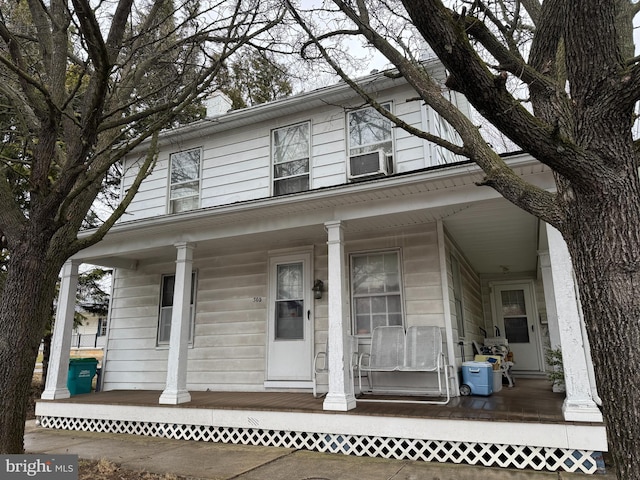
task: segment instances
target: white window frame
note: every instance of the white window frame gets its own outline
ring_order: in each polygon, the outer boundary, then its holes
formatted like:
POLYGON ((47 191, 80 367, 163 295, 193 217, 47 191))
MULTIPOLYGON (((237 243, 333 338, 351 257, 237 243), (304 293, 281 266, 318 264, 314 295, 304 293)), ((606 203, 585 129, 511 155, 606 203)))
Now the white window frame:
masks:
POLYGON ((358 328, 357 300, 361 298, 368 298, 397 296, 400 312, 386 312, 387 317, 385 325, 398 325, 398 323, 389 323, 389 313, 400 314, 400 324, 406 329, 406 320, 404 304, 403 283, 402 257, 400 249, 392 249, 390 250, 380 250, 364 252, 352 253, 350 257, 349 275, 350 279, 350 297, 352 308, 352 330, 356 336, 367 338, 371 337, 373 322, 371 317, 369 321, 369 332, 358 328), (354 264, 356 258, 379 255, 386 255, 391 254, 396 255, 398 268, 397 272, 398 278, 398 291, 366 293, 356 293, 356 288, 354 274, 354 264))
POLYGON ((272 168, 271 172, 272 178, 272 191, 274 196, 284 195, 288 193, 296 193, 311 190, 311 121, 306 121, 271 130, 271 146, 272 168), (279 132, 284 132, 288 130, 298 129, 303 126, 306 126, 307 134, 307 151, 301 155, 288 158, 284 155, 279 154, 278 150, 281 145, 278 145, 276 137, 279 132), (307 160, 307 171, 302 173, 296 173, 292 175, 285 175, 277 176, 277 172, 278 166, 287 163, 299 161, 303 161, 307 160), (278 193, 276 186, 277 182, 293 179, 302 179, 304 176, 307 180, 307 188, 289 192, 284 192, 278 193), (278 160, 285 157, 285 161, 278 160))
POLYGON ((99 320, 99 324, 100 328, 98 334, 98 336, 105 336, 107 332, 107 317, 100 317, 99 320))
MULTIPOLYGON (((371 106, 367 106, 356 110, 348 111, 346 118, 346 133, 348 158, 366 153, 382 150, 388 159, 392 160, 395 148, 393 123, 384 117, 371 106), (380 117, 389 124, 389 137, 383 141, 372 142, 355 144, 352 140, 351 131, 351 118, 355 115, 366 111, 370 111, 375 115, 380 117)), ((379 104, 385 109, 392 113, 393 102, 386 101, 379 104)))
POLYGON ((459 338, 464 338, 465 336, 464 301, 464 294, 461 263, 455 255, 451 253, 450 257, 451 261, 452 285, 453 299, 459 338))
POLYGON ((184 150, 170 154, 169 160, 168 177, 169 186, 168 189, 168 213, 178 213, 193 210, 200 207, 200 197, 202 170, 202 159, 203 155, 201 146, 200 147, 184 150), (175 180, 173 177, 173 167, 175 163, 179 159, 181 155, 189 155, 195 152, 198 154, 198 168, 197 177, 190 177, 186 179, 175 180), (189 184, 195 184, 196 193, 191 195, 174 195, 175 187, 188 187, 189 184), (178 201, 182 201, 190 199, 195 203, 188 207, 177 209, 178 201))
MULTIPOLYGON (((175 282, 175 274, 166 274, 161 276, 160 288, 159 311, 158 318, 156 342, 156 346, 168 346, 170 341, 171 320, 173 305, 173 295, 171 299, 171 305, 163 305, 165 302, 164 296, 165 286, 165 279, 173 277, 175 282), (164 331, 167 331, 166 339, 161 337, 164 331)), ((197 286, 197 271, 192 272, 190 315, 189 345, 193 345, 194 332, 195 328, 195 309, 197 286)))

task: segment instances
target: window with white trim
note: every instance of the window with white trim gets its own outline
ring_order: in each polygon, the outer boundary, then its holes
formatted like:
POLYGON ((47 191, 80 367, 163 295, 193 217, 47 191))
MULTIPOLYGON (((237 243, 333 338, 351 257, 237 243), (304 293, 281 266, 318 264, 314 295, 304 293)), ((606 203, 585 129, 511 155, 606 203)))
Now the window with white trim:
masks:
MULTIPOLYGON (((160 309, 158 325, 157 340, 157 345, 167 345, 170 339, 172 314, 173 306, 175 283, 175 275, 162 275, 161 290, 160 309)), ((190 320, 189 341, 190 345, 193 341, 195 318, 195 303, 196 281, 196 273, 193 271, 191 281, 190 308, 190 320)))
POLYGON ((98 320, 98 336, 105 336, 107 332, 107 319, 101 316, 98 320))
MULTIPOLYGON (((377 111, 372 107, 366 107, 361 109, 348 112, 349 148, 349 152, 350 156, 381 149, 390 155, 392 152, 392 122, 377 111)), ((384 103, 380 105, 385 109, 391 111, 391 103, 384 103)))
POLYGON ((310 168, 310 122, 306 122, 277 129, 272 131, 273 184, 273 195, 279 195, 304 191, 310 188, 309 174, 310 168))
POLYGON ((369 336, 376 326, 403 325, 403 320, 400 260, 399 250, 379 252, 362 254, 352 254, 351 259, 351 291, 353 311, 354 329, 357 335, 369 336))
POLYGON ((175 153, 170 155, 170 170, 169 213, 177 213, 199 208, 200 204, 200 185, 201 163, 201 149, 198 148, 175 153))
MULTIPOLYGON (((393 145, 392 122, 372 107, 368 107, 348 112, 347 117, 348 130, 349 174, 350 179, 372 175, 388 174, 392 173, 393 145)), ((391 103, 383 103, 382 108, 391 111, 391 103)))

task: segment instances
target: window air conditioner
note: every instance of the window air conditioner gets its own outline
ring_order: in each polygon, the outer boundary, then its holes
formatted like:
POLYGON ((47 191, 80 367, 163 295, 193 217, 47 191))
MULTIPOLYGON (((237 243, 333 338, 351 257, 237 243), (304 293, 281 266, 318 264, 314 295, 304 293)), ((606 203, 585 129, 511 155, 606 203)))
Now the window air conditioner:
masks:
POLYGON ((392 171, 392 156, 387 154, 382 149, 349 157, 349 170, 348 175, 350 180, 354 180, 361 179, 373 176, 389 175, 392 171))

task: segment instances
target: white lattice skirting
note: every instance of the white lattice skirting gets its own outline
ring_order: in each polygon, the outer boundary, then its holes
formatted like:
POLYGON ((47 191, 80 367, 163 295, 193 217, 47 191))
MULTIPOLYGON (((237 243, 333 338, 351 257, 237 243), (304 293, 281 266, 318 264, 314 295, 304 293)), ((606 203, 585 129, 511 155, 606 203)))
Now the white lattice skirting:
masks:
POLYGON ((103 419, 92 419, 43 416, 40 420, 41 427, 95 432, 133 434, 174 439, 302 449, 313 451, 406 460, 419 460, 433 462, 446 462, 525 469, 576 472, 591 474, 598 471, 602 457, 600 452, 557 448, 491 444, 382 437, 374 436, 330 434, 229 427, 221 427, 103 419))

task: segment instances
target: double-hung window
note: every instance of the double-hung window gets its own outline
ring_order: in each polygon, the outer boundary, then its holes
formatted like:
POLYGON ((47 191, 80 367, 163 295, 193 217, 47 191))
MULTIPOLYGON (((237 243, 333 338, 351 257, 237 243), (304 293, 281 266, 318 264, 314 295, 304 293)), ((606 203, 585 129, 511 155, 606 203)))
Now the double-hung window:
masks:
MULTIPOLYGON (((165 345, 169 343, 171 330, 171 325, 175 284, 175 275, 162 275, 160 309, 157 338, 157 345, 165 345)), ((193 339, 195 318, 195 307, 196 275, 193 271, 191 281, 190 307, 189 320, 190 324, 189 337, 189 343, 192 343, 193 339)))
MULTIPOLYGON (((351 179, 373 175, 388 174, 392 173, 392 158, 393 152, 392 129, 392 123, 371 106, 353 111, 347 113, 348 133, 349 175, 351 179)), ((384 103, 381 107, 390 111, 391 103, 384 103)))
POLYGON ((169 213, 177 213, 199 208, 200 196, 201 149, 197 148, 172 154, 170 157, 170 182, 169 205, 169 213))
POLYGON ((274 196, 309 190, 310 185, 309 179, 310 157, 310 125, 308 121, 298 124, 281 128, 272 131, 273 184, 274 196))
POLYGON ((369 336, 375 327, 382 326, 403 325, 400 261, 399 251, 380 252, 363 254, 355 254, 351 256, 351 282, 353 313, 355 324, 355 331, 358 335, 369 336))
POLYGON ((101 316, 98 320, 98 336, 105 336, 107 332, 107 319, 101 316))

